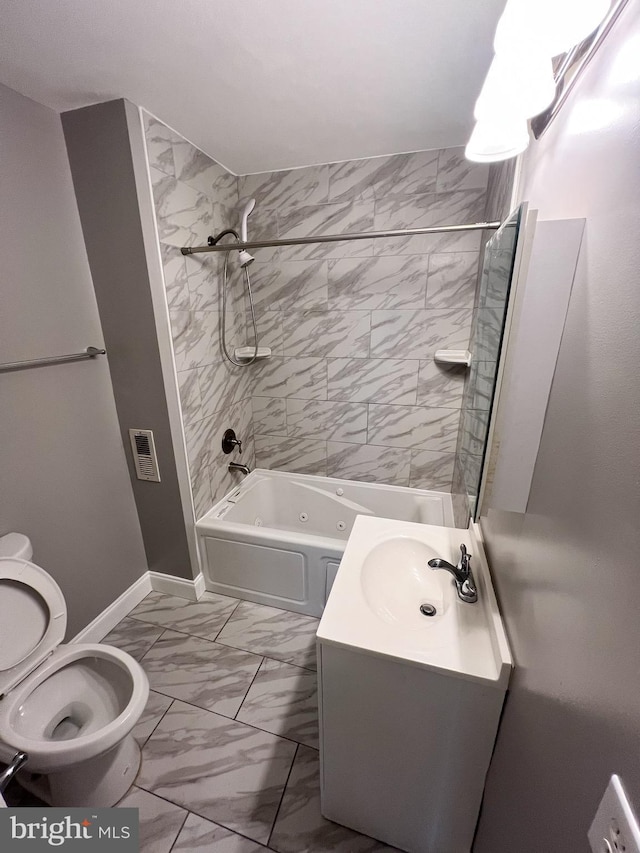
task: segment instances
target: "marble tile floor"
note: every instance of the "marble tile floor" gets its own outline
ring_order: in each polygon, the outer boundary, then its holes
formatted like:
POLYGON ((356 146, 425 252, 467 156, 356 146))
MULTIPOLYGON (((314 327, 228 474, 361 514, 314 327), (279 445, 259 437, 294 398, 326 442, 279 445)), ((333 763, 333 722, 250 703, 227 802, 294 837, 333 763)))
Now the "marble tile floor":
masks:
POLYGON ((151 690, 148 705, 134 732, 142 750, 142 764, 134 786, 118 805, 140 809, 141 853, 196 851, 203 853, 258 853, 267 849, 280 853, 380 853, 394 849, 322 818, 320 811, 315 645, 317 619, 207 592, 197 603, 155 592, 147 596, 103 641, 128 651, 141 663, 149 678, 151 690))

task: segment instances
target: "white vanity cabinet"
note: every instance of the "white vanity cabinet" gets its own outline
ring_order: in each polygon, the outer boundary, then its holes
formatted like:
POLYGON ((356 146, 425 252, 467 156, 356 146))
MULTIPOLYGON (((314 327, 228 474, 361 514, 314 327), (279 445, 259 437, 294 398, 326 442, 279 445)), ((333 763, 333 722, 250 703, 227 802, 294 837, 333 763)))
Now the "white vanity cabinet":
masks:
POLYGON ((322 814, 327 818, 410 853, 469 853, 511 668, 511 660, 480 544, 469 531, 358 517, 318 631, 318 654, 322 814), (462 542, 469 548, 479 595, 477 604, 460 602, 450 574, 425 567, 433 553, 452 562, 462 542), (421 603, 432 603, 437 612, 432 621, 419 612, 421 603))

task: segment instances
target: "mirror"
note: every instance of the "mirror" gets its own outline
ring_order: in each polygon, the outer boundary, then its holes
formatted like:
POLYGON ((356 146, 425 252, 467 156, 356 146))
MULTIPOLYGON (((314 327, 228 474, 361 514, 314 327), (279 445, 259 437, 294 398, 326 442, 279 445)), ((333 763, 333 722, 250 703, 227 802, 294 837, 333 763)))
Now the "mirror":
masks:
POLYGON ((489 239, 485 246, 475 303, 469 348, 472 358, 464 389, 452 487, 456 527, 467 527, 469 517, 475 518, 486 449, 500 355, 501 351, 517 246, 524 206, 520 206, 489 239))

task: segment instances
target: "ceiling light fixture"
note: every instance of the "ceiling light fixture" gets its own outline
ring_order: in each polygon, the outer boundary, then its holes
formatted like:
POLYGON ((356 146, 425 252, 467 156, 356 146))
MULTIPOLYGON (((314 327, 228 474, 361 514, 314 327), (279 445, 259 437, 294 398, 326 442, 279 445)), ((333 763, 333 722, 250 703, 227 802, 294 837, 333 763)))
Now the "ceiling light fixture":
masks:
POLYGON ((487 163, 508 159, 516 156, 526 149, 529 143, 529 136, 527 124, 525 117, 512 119, 503 117, 489 120, 482 119, 477 122, 465 150, 466 159, 474 162, 487 163))
POLYGON ((497 27, 494 43, 495 55, 475 106, 474 115, 477 122, 465 150, 466 159, 478 162, 494 162, 511 158, 525 150, 529 141, 527 120, 539 115, 549 108, 556 96, 556 85, 553 73, 552 58, 571 49, 595 31, 610 10, 612 0, 509 0, 497 27))

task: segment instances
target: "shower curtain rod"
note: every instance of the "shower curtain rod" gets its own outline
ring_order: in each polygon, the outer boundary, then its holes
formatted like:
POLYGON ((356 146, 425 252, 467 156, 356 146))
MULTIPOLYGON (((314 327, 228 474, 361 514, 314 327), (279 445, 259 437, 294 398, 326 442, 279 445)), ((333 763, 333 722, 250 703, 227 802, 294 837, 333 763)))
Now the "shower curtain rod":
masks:
POLYGON ((352 233, 271 240, 261 240, 211 245, 195 247, 183 247, 181 251, 183 255, 212 252, 227 252, 239 250, 248 250, 260 248, 274 248, 283 246, 328 243, 344 241, 414 236, 437 233, 445 233, 484 230, 497 230, 501 227, 501 222, 480 222, 466 225, 452 225, 383 231, 363 232, 356 232, 352 233))

